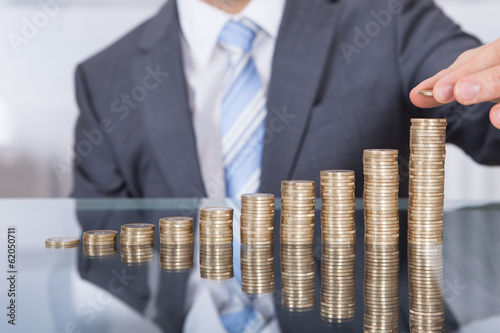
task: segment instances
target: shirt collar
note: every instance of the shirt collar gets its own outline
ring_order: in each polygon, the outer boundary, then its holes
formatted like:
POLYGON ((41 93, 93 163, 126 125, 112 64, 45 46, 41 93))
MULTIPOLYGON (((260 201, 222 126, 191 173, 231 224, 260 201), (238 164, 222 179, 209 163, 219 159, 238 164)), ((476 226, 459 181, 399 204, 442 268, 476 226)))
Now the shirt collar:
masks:
POLYGON ((278 34, 285 5, 285 0, 251 0, 241 13, 233 15, 223 11, 201 0, 177 0, 178 12, 181 30, 189 48, 196 60, 201 66, 206 67, 209 62, 217 43, 219 35, 226 24, 230 19, 237 20, 242 18, 246 18, 259 25, 263 32, 275 40, 278 34))

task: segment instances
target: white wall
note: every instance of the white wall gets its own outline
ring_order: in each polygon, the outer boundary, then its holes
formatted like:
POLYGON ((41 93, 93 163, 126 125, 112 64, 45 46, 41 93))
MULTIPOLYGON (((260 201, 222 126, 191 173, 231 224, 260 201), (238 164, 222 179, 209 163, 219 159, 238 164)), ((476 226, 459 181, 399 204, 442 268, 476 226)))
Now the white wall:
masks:
MULTIPOLYGON (((73 74, 77 64, 98 51, 155 13, 164 0, 56 0, 62 4, 52 10, 57 11, 25 44, 19 45, 17 53, 7 37, 10 32, 21 34, 25 20, 43 19, 43 10, 37 0, 13 1, 0 0, 0 183, 0 197, 31 197, 64 196, 68 194, 71 187, 71 176, 68 172, 60 180, 51 168, 51 162, 65 162, 73 141, 73 130, 77 115, 77 107, 74 96, 73 74)), ((55 0, 42 0, 45 4, 55 0)))
MULTIPOLYGON (((78 110, 74 98, 73 74, 77 63, 95 53, 156 12, 164 0, 57 0, 63 4, 53 8, 55 14, 15 52, 8 38, 9 32, 20 34, 25 21, 43 17, 38 0, 0 0, 0 197, 43 197, 67 195, 72 185, 69 172, 59 179, 49 165, 56 160, 64 164, 73 141, 72 134, 78 110)), ((450 146, 447 164, 447 198, 475 198, 500 200, 500 169, 478 166, 456 148, 450 146)), ((465 29, 478 35, 485 41, 491 41, 500 36, 500 22, 496 14, 500 12, 500 2, 496 0, 438 0, 448 14, 461 23, 465 29)), ((55 0, 44 0, 45 4, 55 0)))

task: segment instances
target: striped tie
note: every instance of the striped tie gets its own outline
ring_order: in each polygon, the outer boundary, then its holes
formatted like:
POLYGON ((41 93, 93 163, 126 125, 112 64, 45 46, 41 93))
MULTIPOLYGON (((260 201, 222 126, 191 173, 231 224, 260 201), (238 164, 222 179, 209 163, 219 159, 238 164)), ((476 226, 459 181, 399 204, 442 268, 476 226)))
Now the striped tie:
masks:
POLYGON ((223 87, 221 115, 221 135, 223 162, 225 170, 226 190, 226 196, 233 198, 238 197, 242 194, 257 192, 260 184, 263 144, 265 131, 266 103, 266 97, 255 65, 250 53, 258 27, 246 19, 244 22, 229 21, 222 31, 219 37, 219 44, 228 51, 231 59, 231 65, 223 87))

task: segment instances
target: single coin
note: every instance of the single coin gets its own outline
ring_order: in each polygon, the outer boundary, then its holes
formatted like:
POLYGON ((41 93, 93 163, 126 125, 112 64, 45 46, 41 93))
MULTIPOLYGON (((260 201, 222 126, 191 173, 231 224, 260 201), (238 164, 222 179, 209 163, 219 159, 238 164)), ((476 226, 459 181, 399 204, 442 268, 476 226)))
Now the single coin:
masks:
POLYGON ((306 180, 286 180, 281 182, 282 186, 298 187, 303 186, 309 186, 314 187, 314 181, 306 180))
POLYGON ((412 118, 411 121, 412 124, 426 124, 424 125, 431 124, 435 125, 439 124, 443 124, 446 125, 447 121, 446 119, 442 118, 412 118))
POLYGON ((142 241, 150 239, 152 240, 154 239, 154 235, 153 233, 149 234, 124 234, 123 232, 120 236, 120 240, 123 241, 142 241))
POLYGON ((271 199, 274 203, 274 196, 273 194, 265 193, 248 193, 246 194, 242 194, 241 197, 244 200, 248 199, 249 200, 266 200, 271 201, 271 199))
POLYGON ((85 231, 83 235, 85 236, 103 238, 108 237, 112 238, 117 236, 117 231, 113 230, 92 230, 88 231, 85 231))
POLYGON ((434 96, 433 94, 433 90, 420 90, 419 89, 418 94, 422 96, 432 97, 434 96))
POLYGON ((143 223, 134 223, 132 224, 126 224, 121 226, 121 231, 127 233, 143 233, 150 232, 154 233, 155 228, 155 224, 143 223))
POLYGON ((173 217, 165 217, 160 219, 159 222, 162 224, 167 224, 165 225, 180 223, 185 224, 183 223, 188 224, 192 223, 193 219, 194 218, 188 217, 182 217, 177 216, 173 217))

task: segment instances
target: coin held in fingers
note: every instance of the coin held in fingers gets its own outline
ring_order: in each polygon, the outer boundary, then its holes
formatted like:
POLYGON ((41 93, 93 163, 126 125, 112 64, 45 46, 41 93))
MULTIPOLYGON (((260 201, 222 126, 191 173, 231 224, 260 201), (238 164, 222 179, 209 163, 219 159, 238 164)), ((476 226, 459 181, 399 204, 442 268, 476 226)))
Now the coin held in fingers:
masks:
POLYGON ((423 96, 432 97, 434 96, 433 91, 434 90, 420 90, 419 89, 418 94, 423 96))

